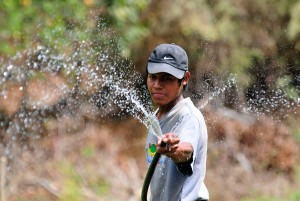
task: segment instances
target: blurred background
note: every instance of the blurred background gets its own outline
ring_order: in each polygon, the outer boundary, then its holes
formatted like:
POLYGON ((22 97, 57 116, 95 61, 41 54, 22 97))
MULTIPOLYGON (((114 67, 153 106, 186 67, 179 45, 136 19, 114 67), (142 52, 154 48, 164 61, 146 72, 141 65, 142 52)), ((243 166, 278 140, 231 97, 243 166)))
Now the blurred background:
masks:
POLYGON ((300 201, 300 167, 299 154, 300 130, 300 2, 296 0, 266 0, 256 1, 234 0, 163 0, 4 0, 0 0, 0 137, 1 201, 65 201, 140 200, 140 194, 147 168, 144 152, 147 124, 145 114, 136 108, 142 108, 149 112, 153 109, 144 84, 145 67, 151 50, 160 43, 175 43, 183 47, 189 56, 189 66, 192 77, 186 93, 205 116, 209 134, 209 138, 206 182, 212 201, 270 201, 279 200, 300 201))

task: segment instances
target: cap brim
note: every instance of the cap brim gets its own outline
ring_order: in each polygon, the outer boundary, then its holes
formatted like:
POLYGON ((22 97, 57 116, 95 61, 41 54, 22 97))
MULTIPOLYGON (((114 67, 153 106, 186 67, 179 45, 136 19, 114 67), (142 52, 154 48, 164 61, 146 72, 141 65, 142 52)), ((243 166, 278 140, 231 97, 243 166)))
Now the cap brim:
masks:
POLYGON ((148 73, 152 74, 161 73, 167 73, 172 75, 178 79, 182 79, 184 76, 185 71, 178 69, 168 64, 164 63, 160 63, 148 62, 148 66, 147 67, 148 73))

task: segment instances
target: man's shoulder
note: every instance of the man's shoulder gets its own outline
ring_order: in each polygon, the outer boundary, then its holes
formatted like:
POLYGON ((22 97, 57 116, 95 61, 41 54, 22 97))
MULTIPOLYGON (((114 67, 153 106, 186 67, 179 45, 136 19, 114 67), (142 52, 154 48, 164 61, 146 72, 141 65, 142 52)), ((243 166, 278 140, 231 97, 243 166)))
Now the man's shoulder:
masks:
POLYGON ((184 103, 186 104, 182 104, 181 113, 180 111, 181 115, 188 115, 192 118, 193 117, 199 118, 203 118, 203 115, 199 108, 197 108, 191 100, 190 98, 186 98, 184 103))

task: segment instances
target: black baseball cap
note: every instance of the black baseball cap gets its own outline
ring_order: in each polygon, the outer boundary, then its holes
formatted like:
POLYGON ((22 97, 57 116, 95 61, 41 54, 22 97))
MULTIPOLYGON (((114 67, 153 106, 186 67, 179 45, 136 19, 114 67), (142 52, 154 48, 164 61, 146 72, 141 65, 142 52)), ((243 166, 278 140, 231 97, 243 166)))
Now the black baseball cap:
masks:
POLYGON ((188 58, 186 53, 184 49, 177 45, 172 43, 173 44, 161 44, 156 47, 152 52, 148 60, 147 71, 151 74, 160 73, 164 72, 170 74, 179 79, 183 78, 185 73, 188 69, 188 58))

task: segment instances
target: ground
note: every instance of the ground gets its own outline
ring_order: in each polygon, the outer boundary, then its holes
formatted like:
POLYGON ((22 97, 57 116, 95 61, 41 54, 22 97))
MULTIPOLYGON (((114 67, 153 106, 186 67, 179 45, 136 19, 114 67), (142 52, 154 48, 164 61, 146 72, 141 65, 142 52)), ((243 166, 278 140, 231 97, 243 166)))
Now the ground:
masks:
MULTIPOLYGON (((144 156, 144 145, 147 130, 144 125, 134 119, 129 117, 122 120, 106 121, 105 122, 93 119, 87 119, 81 122, 77 122, 71 117, 60 118, 59 124, 48 123, 48 134, 37 139, 31 139, 21 144, 17 141, 11 142, 11 149, 6 164, 2 162, 2 182, 6 184, 1 186, 1 193, 10 201, 29 200, 33 201, 78 200, 98 201, 105 200, 139 200, 144 177, 147 170, 147 166, 144 156)), ((206 182, 212 201, 225 200, 235 201, 244 200, 255 200, 263 194, 268 197, 281 198, 296 192, 299 187, 299 173, 297 166, 298 146, 291 135, 289 129, 285 124, 277 122, 267 117, 259 117, 241 114, 225 108, 213 109, 205 106, 202 110, 207 122, 209 138, 206 182)))

